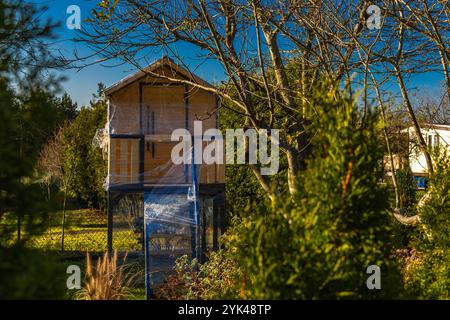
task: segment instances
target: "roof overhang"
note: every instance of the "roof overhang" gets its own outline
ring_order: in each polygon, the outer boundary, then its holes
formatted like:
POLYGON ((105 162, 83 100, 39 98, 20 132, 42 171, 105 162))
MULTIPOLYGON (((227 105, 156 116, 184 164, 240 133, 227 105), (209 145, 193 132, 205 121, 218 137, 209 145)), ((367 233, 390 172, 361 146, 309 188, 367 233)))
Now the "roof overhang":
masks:
MULTIPOLYGON (((439 124, 425 123, 426 124, 421 124, 420 127, 421 129, 434 130, 439 130, 450 131, 450 125, 443 124, 439 124)), ((400 131, 403 132, 408 132, 410 128, 414 128, 415 127, 411 125, 406 128, 400 131)))
POLYGON ((136 81, 147 76, 157 77, 159 76, 163 79, 168 79, 167 76, 159 73, 157 71, 164 67, 168 67, 176 73, 191 82, 198 84, 203 87, 214 88, 214 86, 194 74, 188 70, 175 63, 173 60, 168 57, 163 57, 143 69, 138 71, 133 74, 126 77, 114 84, 107 88, 105 91, 106 96, 109 96, 115 92, 123 88, 136 81))

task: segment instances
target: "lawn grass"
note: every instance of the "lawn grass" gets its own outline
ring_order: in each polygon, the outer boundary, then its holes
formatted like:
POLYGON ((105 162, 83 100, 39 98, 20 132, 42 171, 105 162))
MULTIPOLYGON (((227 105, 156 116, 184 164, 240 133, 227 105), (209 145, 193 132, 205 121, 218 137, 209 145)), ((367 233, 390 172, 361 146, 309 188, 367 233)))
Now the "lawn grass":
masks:
MULTIPOLYGON (((71 210, 66 211, 66 218, 64 236, 64 251, 93 252, 105 252, 107 249, 107 218, 106 214, 95 210, 87 209, 71 210)), ((62 235, 62 228, 61 224, 62 218, 62 211, 51 213, 48 229, 43 234, 33 237, 27 244, 30 248, 53 251, 60 251, 62 247, 61 243, 62 235)), ((125 224, 120 228, 114 228, 113 247, 125 251, 133 251, 142 249, 142 245, 139 241, 139 235, 125 224)), ((2 227, 6 227, 14 229, 16 221, 10 221, 6 215, 0 222, 2 227)), ((10 242, 15 244, 16 234, 12 233, 13 237, 10 242)), ((27 233, 24 229, 22 234, 27 233)))
MULTIPOLYGON (((106 214, 92 210, 87 209, 83 210, 75 210, 66 212, 66 223, 64 241, 64 250, 71 251, 103 252, 107 250, 107 218, 106 214)), ((36 248, 51 250, 61 250, 62 227, 60 223, 62 215, 60 211, 55 218, 57 224, 53 224, 44 235, 36 238, 33 242, 36 248)), ((113 248, 120 248, 120 250, 129 251, 140 250, 142 247, 138 240, 138 235, 128 228, 114 230, 113 244, 113 248)))
MULTIPOLYGON (((65 231, 64 242, 64 251, 75 251, 102 252, 107 251, 107 228, 95 228, 97 229, 85 230, 73 230, 69 229, 65 231)), ((131 230, 115 230, 113 241, 113 248, 120 248, 121 250, 130 251, 139 250, 143 247, 138 241, 135 233, 131 230)), ((33 248, 47 250, 61 250, 61 243, 62 233, 52 231, 52 233, 47 233, 33 239, 30 244, 33 248)))

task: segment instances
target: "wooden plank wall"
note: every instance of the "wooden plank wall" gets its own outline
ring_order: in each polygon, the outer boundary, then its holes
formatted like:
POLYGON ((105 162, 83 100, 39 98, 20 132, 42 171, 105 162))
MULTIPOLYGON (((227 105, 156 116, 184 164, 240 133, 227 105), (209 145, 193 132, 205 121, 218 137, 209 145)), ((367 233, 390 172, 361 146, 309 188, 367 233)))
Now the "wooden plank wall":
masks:
MULTIPOLYGON (((208 92, 173 83, 169 85, 167 80, 147 78, 135 82, 116 92, 110 98, 110 121, 114 134, 140 134, 145 135, 144 152, 144 184, 172 184, 187 183, 190 179, 191 166, 174 165, 171 160, 171 149, 177 143, 168 141, 173 130, 179 128, 186 128, 193 134, 195 120, 203 121, 203 131, 217 127, 216 104, 216 97, 208 92), (153 135, 166 136, 166 141, 156 141, 152 139, 153 135)), ((139 183, 139 139, 111 139, 110 144, 109 168, 110 172, 110 183, 117 184, 139 183)), ((223 183, 225 174, 224 165, 208 165, 202 164, 198 170, 200 183, 223 183)))
POLYGON ((139 139, 110 139, 110 159, 109 164, 110 180, 110 184, 132 184, 139 183, 139 139))

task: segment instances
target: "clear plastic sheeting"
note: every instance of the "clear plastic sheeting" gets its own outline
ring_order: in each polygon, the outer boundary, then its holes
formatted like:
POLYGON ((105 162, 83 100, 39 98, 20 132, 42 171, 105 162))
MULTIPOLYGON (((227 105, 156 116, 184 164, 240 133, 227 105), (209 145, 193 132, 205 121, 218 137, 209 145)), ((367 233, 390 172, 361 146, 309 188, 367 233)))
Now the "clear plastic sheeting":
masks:
MULTIPOLYGON (((95 148, 100 148, 102 151, 102 156, 104 160, 108 160, 108 146, 109 142, 108 125, 106 125, 106 128, 98 129, 96 131, 92 141, 92 146, 95 148)), ((108 191, 109 185, 110 175, 108 174, 105 179, 104 183, 103 184, 103 188, 108 191)))
POLYGON ((165 276, 172 271, 176 258, 186 254, 190 258, 196 258, 199 252, 200 226, 195 217, 194 203, 187 199, 187 194, 176 194, 179 192, 172 190, 167 190, 167 194, 158 194, 146 193, 144 197, 144 208, 146 243, 146 259, 148 279, 147 277, 148 288, 164 279, 165 276))
MULTIPOLYGON (((151 292, 151 288, 155 281, 159 281, 162 276, 173 267, 176 258, 187 254, 191 259, 196 258, 201 261, 201 232, 197 169, 197 165, 187 165, 186 167, 191 174, 189 178, 190 182, 189 186, 179 187, 168 186, 156 188, 152 191, 144 192, 144 211, 146 266, 146 282, 147 292, 151 292)), ((193 147, 190 153, 192 160, 195 156, 195 149, 193 147)))
POLYGON ((108 153, 108 141, 109 137, 108 134, 107 129, 103 128, 101 129, 97 129, 93 138, 92 143, 93 147, 96 148, 100 148, 102 151, 103 159, 107 159, 108 153))
MULTIPOLYGON (((108 158, 108 175, 105 182, 105 187, 108 191, 108 207, 109 221, 108 248, 131 252, 140 257, 145 254, 147 288, 161 282, 167 274, 173 271, 174 260, 183 255, 202 260, 205 252, 218 246, 219 229, 222 229, 223 221, 217 217, 224 214, 224 184, 225 168, 223 164, 200 164, 194 165, 187 163, 175 164, 171 157, 173 148, 180 141, 172 141, 172 133, 178 129, 186 129, 194 138, 194 121, 202 121, 202 133, 195 132, 195 138, 202 139, 201 135, 207 130, 218 128, 218 98, 208 90, 196 88, 172 79, 186 80, 188 78, 207 87, 211 85, 174 63, 169 58, 162 58, 145 69, 150 73, 140 71, 127 77, 105 91, 108 102, 108 114, 106 127, 97 131, 93 140, 93 145, 101 148, 108 158)), ((208 142, 203 141, 202 145, 204 149, 208 142)), ((199 155, 204 150, 195 150, 199 155)), ((188 157, 192 157, 192 148, 188 157)))
POLYGON ((168 193, 164 195, 152 193, 146 193, 144 199, 145 224, 146 242, 146 276, 147 287, 150 291, 156 286, 162 283, 168 274, 172 273, 176 259, 184 255, 191 259, 195 258, 201 261, 204 259, 204 253, 213 249, 213 234, 214 230, 213 217, 213 199, 210 197, 202 197, 200 203, 198 216, 199 220, 197 224, 195 217, 194 203, 186 198, 186 194, 171 191, 167 189, 168 193))
POLYGON ((157 223, 184 225, 197 225, 197 219, 189 213, 192 209, 194 199, 187 194, 177 194, 177 191, 171 191, 167 190, 167 194, 159 194, 145 193, 145 206, 144 208, 145 218, 157 223))
MULTIPOLYGON (((206 130, 218 128, 217 97, 206 91, 161 79, 147 76, 108 94, 108 117, 107 132, 109 136, 109 144, 105 144, 99 132, 97 145, 108 148, 109 158, 108 171, 109 175, 108 184, 113 187, 129 184, 145 183, 150 185, 157 184, 183 184, 190 183, 190 171, 182 164, 175 165, 171 158, 171 152, 180 141, 172 141, 172 133, 178 129, 185 129, 194 137, 194 121, 201 121, 203 134, 206 130)), ((207 164, 203 163, 198 167, 200 183, 224 183, 224 164, 207 164)), ((166 70, 162 67, 164 73, 174 76, 171 70, 166 70)), ((202 147, 206 147, 205 141, 202 147)))

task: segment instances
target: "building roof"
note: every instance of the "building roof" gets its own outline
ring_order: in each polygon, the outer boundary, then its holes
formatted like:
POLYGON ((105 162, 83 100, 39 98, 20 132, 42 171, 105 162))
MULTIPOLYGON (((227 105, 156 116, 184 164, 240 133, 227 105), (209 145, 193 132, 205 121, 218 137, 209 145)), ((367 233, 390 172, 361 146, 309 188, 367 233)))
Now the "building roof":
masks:
POLYGON ((190 80, 203 86, 214 88, 214 86, 194 74, 188 70, 175 63, 173 60, 166 56, 152 63, 146 67, 122 79, 116 83, 112 85, 105 90, 105 94, 108 96, 117 91, 138 80, 148 75, 152 76, 151 72, 157 73, 156 71, 161 68, 165 66, 169 67, 172 70, 190 80))
MULTIPOLYGON (((427 123, 426 123, 424 123, 420 125, 421 128, 428 129, 443 130, 450 131, 450 125, 446 124, 427 123)), ((414 127, 411 125, 408 128, 414 127)))

